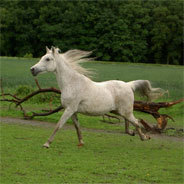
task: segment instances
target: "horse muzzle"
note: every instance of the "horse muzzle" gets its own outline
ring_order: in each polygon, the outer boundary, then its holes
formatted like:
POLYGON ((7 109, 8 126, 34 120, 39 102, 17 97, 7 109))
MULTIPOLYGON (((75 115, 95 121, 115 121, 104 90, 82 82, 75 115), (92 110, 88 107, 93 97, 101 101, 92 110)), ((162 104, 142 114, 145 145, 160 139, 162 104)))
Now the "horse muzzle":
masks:
POLYGON ((35 68, 33 67, 30 69, 33 76, 35 76, 40 72, 35 68))

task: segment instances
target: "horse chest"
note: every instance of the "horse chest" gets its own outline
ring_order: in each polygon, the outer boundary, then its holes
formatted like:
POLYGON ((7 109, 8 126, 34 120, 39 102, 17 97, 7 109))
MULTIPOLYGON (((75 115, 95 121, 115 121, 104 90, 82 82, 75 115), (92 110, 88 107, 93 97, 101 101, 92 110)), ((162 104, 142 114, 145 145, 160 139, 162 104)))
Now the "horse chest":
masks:
POLYGON ((70 106, 70 104, 74 103, 76 100, 75 95, 73 95, 69 93, 62 93, 61 96, 61 102, 62 106, 66 108, 66 107, 70 106))

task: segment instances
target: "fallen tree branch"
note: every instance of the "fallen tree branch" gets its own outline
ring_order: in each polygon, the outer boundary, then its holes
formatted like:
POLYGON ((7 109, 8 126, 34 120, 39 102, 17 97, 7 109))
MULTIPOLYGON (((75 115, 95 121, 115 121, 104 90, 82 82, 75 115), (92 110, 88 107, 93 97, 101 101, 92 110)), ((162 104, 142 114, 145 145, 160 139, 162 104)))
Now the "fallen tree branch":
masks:
MULTIPOLYGON (((165 129, 167 125, 168 119, 174 120, 172 117, 166 114, 161 114, 158 112, 160 108, 167 108, 177 104, 184 101, 184 99, 180 99, 175 101, 169 102, 157 102, 159 103, 151 102, 135 101, 134 104, 134 110, 143 112, 151 115, 155 118, 157 122, 156 126, 152 126, 147 122, 146 121, 141 119, 140 122, 142 124, 146 131, 150 131, 153 130, 159 132, 165 129)), ((0 99, 0 101, 4 101, 14 103, 18 108, 18 105, 23 113, 25 119, 31 119, 37 116, 47 116, 57 112, 63 109, 62 105, 53 110, 51 110, 45 113, 40 113, 32 112, 32 115, 27 115, 27 114, 22 105, 22 103, 28 100, 34 96, 41 93, 46 93, 50 92, 58 94, 61 94, 61 91, 55 88, 46 88, 42 89, 39 84, 36 78, 35 80, 36 84, 38 88, 39 89, 35 91, 21 99, 22 98, 19 98, 15 95, 8 93, 4 93, 4 91, 2 87, 2 78, 1 81, 1 86, 0 84, 1 89, 1 93, 0 97, 4 99, 0 99), (5 98, 7 96, 12 97, 12 99, 5 98)), ((120 117, 109 114, 105 114, 103 117, 103 121, 108 122, 104 120, 106 116, 108 118, 110 123, 112 123, 110 119, 117 119, 120 123, 120 117)), ((51 103, 50 101, 50 105, 51 107, 51 103)))
POLYGON ((24 115, 25 119, 32 119, 37 116, 47 116, 55 113, 58 112, 63 109, 62 105, 60 106, 55 109, 51 111, 49 111, 45 113, 40 113, 32 112, 32 115, 30 116, 26 115, 25 117, 24 115))
MULTIPOLYGON (((155 132, 155 127, 158 131, 164 130, 167 125, 168 119, 171 119, 173 121, 175 120, 170 116, 165 114, 161 114, 158 112, 160 108, 167 108, 177 104, 184 101, 184 98, 178 100, 170 102, 159 102, 157 103, 153 102, 149 102, 135 101, 134 104, 134 110, 139 111, 150 114, 156 119, 157 123, 156 128, 155 126, 154 130, 155 132)), ((148 122, 146 127, 146 122, 140 121, 145 128, 145 129, 149 128, 147 127, 148 125, 149 127, 148 122)))
POLYGON ((40 88, 41 90, 41 88, 37 79, 35 77, 34 79, 36 84, 39 90, 40 88))
POLYGON ((113 119, 117 119, 120 124, 121 119, 117 116, 109 114, 106 114, 102 116, 103 118, 103 120, 101 121, 113 124, 116 124, 110 120, 113 119), (106 121, 105 118, 107 117, 109 121, 106 121))
POLYGON ((53 93, 61 94, 60 90, 59 90, 55 88, 46 88, 44 89, 40 89, 32 93, 20 100, 19 99, 19 103, 18 101, 16 105, 17 105, 17 106, 31 98, 36 95, 40 93, 55 92, 53 93))
POLYGON ((177 104, 184 101, 184 98, 174 101, 170 102, 157 102, 159 103, 151 102, 135 101, 134 104, 134 110, 145 112, 145 113, 158 112, 160 108, 167 108, 177 104))
POLYGON ((22 105, 22 103, 28 100, 38 94, 42 93, 53 92, 57 94, 61 94, 60 90, 57 89, 52 87, 50 88, 46 88, 42 89, 39 84, 36 78, 35 81, 35 82, 38 88, 39 89, 33 92, 21 99, 22 98, 18 98, 14 93, 14 95, 9 93, 4 93, 4 91, 2 85, 2 78, 0 81, 1 92, 0 97, 4 98, 2 99, 0 99, 0 101, 10 102, 15 104, 17 106, 15 107, 20 107, 20 109, 23 113, 24 118, 27 119, 32 119, 36 116, 47 116, 51 114, 55 113, 59 111, 64 108, 61 106, 60 106, 55 109, 45 113, 40 113, 32 112, 32 115, 28 115, 22 105), (8 96, 13 98, 11 99, 5 98, 5 96, 8 96))

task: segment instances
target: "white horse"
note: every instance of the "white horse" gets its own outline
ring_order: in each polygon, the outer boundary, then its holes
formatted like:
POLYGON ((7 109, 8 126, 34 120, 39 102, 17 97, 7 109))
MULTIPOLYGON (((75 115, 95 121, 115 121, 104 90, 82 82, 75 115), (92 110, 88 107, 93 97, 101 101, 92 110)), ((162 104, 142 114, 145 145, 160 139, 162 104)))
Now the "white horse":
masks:
POLYGON ((95 82, 90 79, 87 75, 89 72, 78 64, 82 62, 89 59, 84 57, 90 56, 91 52, 82 51, 78 50, 70 50, 63 54, 59 54, 59 49, 52 47, 50 51, 46 46, 46 54, 42 57, 38 63, 31 67, 31 72, 35 77, 38 73, 47 72, 54 72, 56 76, 58 84, 60 88, 61 92, 61 102, 65 110, 62 116, 56 126, 54 131, 47 141, 43 146, 48 148, 52 142, 56 133, 66 122, 70 117, 74 123, 77 133, 79 141, 79 146, 84 144, 81 133, 77 116, 77 113, 81 113, 86 115, 99 116, 103 115, 110 112, 120 116, 125 119, 125 125, 126 133, 130 135, 134 135, 134 132, 129 130, 129 122, 136 127, 141 140, 146 140, 151 138, 142 133, 138 120, 134 117, 133 113, 134 97, 134 91, 137 90, 141 93, 139 94, 146 96, 150 100, 159 96, 163 95, 163 90, 159 88, 152 88, 148 80, 138 80, 129 82, 125 82, 116 80, 112 80, 103 82, 95 82))

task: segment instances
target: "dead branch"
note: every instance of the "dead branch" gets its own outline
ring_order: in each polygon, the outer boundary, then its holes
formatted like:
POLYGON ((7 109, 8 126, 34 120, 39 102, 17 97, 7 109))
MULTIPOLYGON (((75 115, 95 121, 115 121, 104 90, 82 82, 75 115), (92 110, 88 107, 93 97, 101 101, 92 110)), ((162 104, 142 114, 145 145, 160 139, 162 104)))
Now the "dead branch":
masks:
MULTIPOLYGON (((150 114, 156 119, 157 123, 156 127, 152 128, 155 132, 156 130, 160 131, 164 130, 167 125, 168 119, 171 119, 173 121, 175 120, 170 116, 165 114, 161 114, 158 112, 160 108, 167 108, 177 104, 184 101, 184 98, 175 101, 169 102, 159 102, 157 103, 153 102, 149 102, 135 101, 134 104, 134 110, 139 111, 150 114)), ((142 120, 140 121, 146 130, 148 128, 148 125, 150 128, 150 125, 146 124, 145 126, 146 122, 142 120)))
POLYGON ((40 86, 37 79, 35 77, 34 79, 36 84, 39 90, 40 89, 42 88, 40 86))
POLYGON ((106 114, 102 116, 103 118, 103 120, 101 121, 106 122, 111 124, 115 124, 115 122, 112 122, 111 119, 117 119, 119 122, 120 124, 120 120, 121 121, 119 117, 114 115, 108 114, 106 114), (105 118, 107 117, 109 121, 106 121, 105 118))
MULTIPOLYGON (((160 132, 165 129, 167 125, 168 119, 170 119, 174 121, 172 117, 166 114, 161 114, 158 112, 160 108, 167 108, 177 104, 184 101, 184 98, 175 101, 169 102, 157 102, 159 103, 151 102, 135 101, 134 104, 134 110, 139 111, 150 114, 151 115, 155 118, 157 122, 156 126, 152 126, 147 122, 146 121, 141 119, 140 121, 146 131, 155 131, 160 132)), ((62 105, 53 110, 49 109, 51 110, 49 111, 45 113, 40 113, 32 112, 32 115, 28 115, 24 109, 22 105, 22 103, 23 103, 31 98, 36 95, 42 93, 52 93, 61 94, 61 91, 55 88, 46 88, 42 89, 39 84, 36 78, 35 82, 38 88, 39 89, 31 93, 23 98, 19 98, 15 95, 8 93, 4 93, 4 91, 2 85, 2 78, 1 80, 1 85, 0 83, 1 91, 0 97, 2 97, 2 99, 0 99, 0 101, 4 101, 8 102, 13 103, 18 107, 19 105, 21 112, 22 110, 25 119, 31 119, 37 116, 47 116, 57 112, 63 109, 62 105), (7 98, 4 97, 11 97, 11 99, 7 98)), ((105 116, 109 119, 108 123, 112 123, 111 119, 117 119, 120 123, 120 120, 118 116, 114 116, 110 114, 106 114, 102 117, 105 122, 105 116)), ((50 106, 51 108, 51 100, 50 102, 50 106)))
POLYGON ((1 92, 0 97, 4 98, 2 99, 0 99, 0 101, 4 101, 9 102, 12 104, 13 103, 17 106, 15 107, 20 107, 20 109, 23 113, 24 118, 27 119, 31 119, 35 117, 36 116, 47 116, 51 114, 55 113, 59 111, 64 107, 60 106, 55 109, 45 113, 40 113, 32 112, 32 115, 28 115, 22 105, 22 103, 28 100, 38 94, 43 93, 51 92, 59 94, 61 94, 60 90, 57 89, 52 87, 53 88, 46 88, 42 89, 39 84, 37 79, 35 79, 35 82, 38 88, 39 89, 33 92, 21 99, 22 98, 18 98, 14 93, 14 95, 9 93, 4 93, 4 91, 2 85, 2 78, 0 81, 1 92), (5 98, 5 96, 8 97, 12 97, 12 99, 5 98))
POLYGON ((135 101, 134 104, 134 110, 141 111, 147 113, 158 112, 160 108, 167 108, 177 104, 184 101, 184 98, 174 101, 170 102, 157 102, 159 103, 151 102, 135 101))
POLYGON ((32 119, 37 116, 47 116, 58 112, 63 109, 62 105, 53 110, 45 113, 40 113, 32 112, 32 114, 33 115, 29 116, 27 114, 23 117, 26 119, 32 119))
POLYGON ((15 95, 13 95, 9 93, 4 93, 6 94, 0 94, 0 96, 2 96, 4 100, 5 98, 5 96, 9 96, 15 98, 17 100, 22 100, 15 95))
POLYGON ((32 93, 20 100, 19 101, 16 105, 17 105, 17 106, 31 98, 36 95, 40 93, 55 92, 53 93, 61 94, 60 90, 59 90, 55 88, 46 88, 44 89, 40 89, 32 93))
POLYGON ((40 89, 36 91, 35 91, 21 99, 19 98, 15 95, 14 95, 7 93, 2 95, 2 93, 0 96, 6 97, 4 96, 10 96, 14 98, 12 99, 6 99, 4 98, 0 100, 1 101, 13 102, 17 105, 15 106, 18 106, 24 102, 28 100, 34 96, 40 93, 55 92, 53 93, 61 94, 60 90, 59 90, 55 88, 47 88, 43 89, 40 89))

